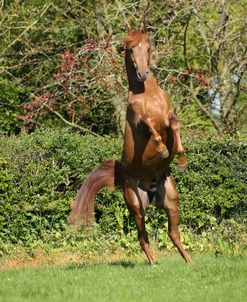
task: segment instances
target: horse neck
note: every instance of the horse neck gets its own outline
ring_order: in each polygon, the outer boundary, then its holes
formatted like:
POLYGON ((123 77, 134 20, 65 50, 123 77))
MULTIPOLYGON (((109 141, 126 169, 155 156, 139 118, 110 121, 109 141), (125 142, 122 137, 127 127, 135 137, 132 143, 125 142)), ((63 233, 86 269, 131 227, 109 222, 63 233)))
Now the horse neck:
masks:
POLYGON ((136 70, 134 65, 131 59, 129 54, 126 51, 125 56, 125 62, 127 74, 127 76, 129 87, 129 91, 133 92, 135 94, 142 93, 145 91, 145 87, 144 82, 141 82, 137 80, 136 70))

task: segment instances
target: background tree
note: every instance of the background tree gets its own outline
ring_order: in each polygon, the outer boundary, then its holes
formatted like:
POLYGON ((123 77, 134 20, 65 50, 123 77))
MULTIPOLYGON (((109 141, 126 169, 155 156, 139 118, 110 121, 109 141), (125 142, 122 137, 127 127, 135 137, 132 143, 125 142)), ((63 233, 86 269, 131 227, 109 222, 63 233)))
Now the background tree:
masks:
MULTIPOLYGON (((202 112, 208 118, 219 133, 225 132, 236 133, 237 129, 241 124, 240 122, 241 116, 247 107, 245 98, 246 88, 246 64, 247 58, 246 29, 246 16, 244 10, 240 2, 220 0, 213 3, 208 8, 207 12, 211 17, 210 19, 206 18, 204 11, 196 6, 192 7, 193 20, 190 18, 192 24, 196 29, 197 50, 194 48, 192 54, 197 57, 199 56, 204 57, 202 68, 197 80, 193 79, 192 73, 189 80, 190 85, 186 87, 190 95, 202 112)), ((185 53, 185 63, 192 64, 193 60, 191 54, 185 53)), ((188 43, 191 38, 188 32, 188 43)))
MULTIPOLYGON (((0 76, 5 87, 0 97, 5 109, 0 111, 1 119, 7 120, 11 108, 13 118, 8 132, 17 131, 15 124, 18 115, 20 128, 23 124, 28 128, 44 125, 60 127, 68 125, 80 130, 84 133, 89 132, 102 135, 109 134, 121 135, 124 123, 127 88, 123 54, 120 50, 123 37, 126 33, 126 20, 134 27, 141 27, 143 12, 147 5, 147 1, 141 0, 135 2, 122 0, 112 1, 72 0, 68 1, 55 0, 51 1, 2 1, 1 11, 0 76), (15 97, 10 101, 8 91, 12 91, 15 97)), ((231 1, 219 0, 202 1, 168 0, 166 1, 150 1, 147 19, 154 51, 152 63, 154 73, 161 85, 171 94, 175 109, 183 124, 183 129, 206 130, 215 133, 236 133, 243 128, 246 117, 246 19, 245 7, 246 0, 235 0, 231 1)))

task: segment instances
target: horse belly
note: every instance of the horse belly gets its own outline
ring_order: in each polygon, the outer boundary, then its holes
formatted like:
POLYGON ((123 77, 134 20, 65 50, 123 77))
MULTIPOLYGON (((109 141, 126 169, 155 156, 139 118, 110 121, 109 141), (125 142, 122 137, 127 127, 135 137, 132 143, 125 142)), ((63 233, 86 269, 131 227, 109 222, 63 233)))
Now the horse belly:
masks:
MULTIPOLYGON (((136 178, 141 179, 152 180, 158 176, 163 174, 165 170, 167 170, 171 161, 173 157, 172 152, 172 145, 167 147, 171 154, 167 159, 162 158, 158 152, 156 151, 157 145, 152 135, 147 130, 146 134, 142 128, 140 131, 132 130, 127 121, 125 131, 123 151, 122 159, 122 163, 127 173, 131 175, 136 178)), ((166 144, 167 135, 165 129, 161 136, 166 144)))

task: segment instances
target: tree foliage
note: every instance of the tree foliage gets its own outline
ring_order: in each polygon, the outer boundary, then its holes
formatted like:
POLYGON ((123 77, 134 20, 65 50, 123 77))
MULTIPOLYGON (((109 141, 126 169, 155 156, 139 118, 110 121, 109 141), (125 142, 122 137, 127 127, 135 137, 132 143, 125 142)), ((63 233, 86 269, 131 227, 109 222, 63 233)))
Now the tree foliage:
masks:
MULTIPOLYGON (((69 1, 54 0, 52 1, 4 1, 1 10, 0 76, 7 84, 6 93, 1 94, 2 101, 6 106, 6 110, 0 112, 2 119, 7 119, 8 115, 14 114, 12 126, 18 115, 20 120, 19 127, 25 126, 31 128, 41 125, 57 126, 68 125, 86 132, 96 133, 102 135, 112 133, 121 134, 124 122, 127 90, 123 53, 121 49, 122 38, 126 33, 126 21, 133 27, 141 27, 143 20, 143 14, 147 6, 147 1, 108 1, 75 0, 69 1), (9 100, 8 94, 13 88, 13 82, 18 92, 15 99, 9 100)), ((246 0, 218 0, 202 1, 168 0, 166 1, 150 1, 146 16, 154 53, 152 64, 154 73, 162 87, 170 92, 176 110, 185 128, 211 131, 236 133, 241 130, 246 118, 246 15, 245 10, 246 0)))

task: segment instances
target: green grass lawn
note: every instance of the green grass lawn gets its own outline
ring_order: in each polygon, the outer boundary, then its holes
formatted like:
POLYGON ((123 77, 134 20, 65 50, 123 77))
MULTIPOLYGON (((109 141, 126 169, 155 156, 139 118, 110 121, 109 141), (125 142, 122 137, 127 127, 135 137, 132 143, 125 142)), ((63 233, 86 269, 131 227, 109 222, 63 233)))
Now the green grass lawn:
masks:
POLYGON ((211 302, 220 301, 224 302, 229 301, 247 301, 247 257, 243 256, 227 257, 223 257, 205 256, 201 255, 194 258, 196 264, 192 267, 188 267, 179 257, 171 256, 160 259, 158 263, 155 267, 150 267, 144 262, 136 262, 122 261, 110 263, 79 265, 73 264, 69 266, 37 269, 23 269, 3 271, 0 272, 0 301, 12 302, 25 301, 47 301, 58 302, 83 301, 87 302, 94 301, 118 302, 125 301, 145 301, 149 302, 168 301, 209 301, 211 302))

